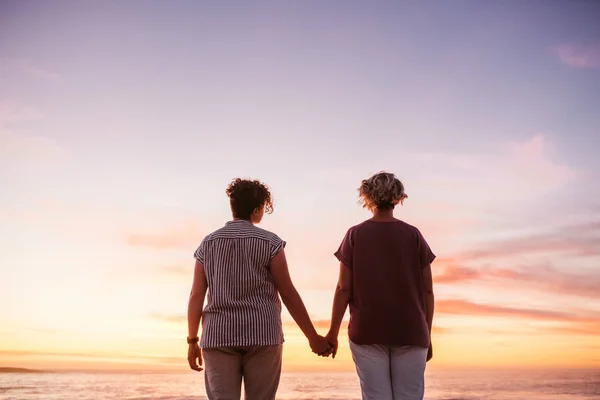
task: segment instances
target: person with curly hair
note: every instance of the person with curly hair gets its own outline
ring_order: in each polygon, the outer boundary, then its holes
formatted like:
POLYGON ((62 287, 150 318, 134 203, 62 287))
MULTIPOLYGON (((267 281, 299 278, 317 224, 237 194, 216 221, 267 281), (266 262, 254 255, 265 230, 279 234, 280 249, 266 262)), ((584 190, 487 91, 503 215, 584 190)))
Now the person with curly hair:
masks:
POLYGON ((331 324, 327 337, 334 346, 333 357, 337 353, 338 336, 342 320, 348 306, 350 310, 350 322, 348 328, 351 353, 359 376, 363 400, 422 400, 424 395, 424 375, 426 364, 432 357, 431 332, 434 308, 431 266, 435 256, 418 229, 394 217, 394 209, 407 198, 403 183, 390 173, 380 172, 362 182, 358 190, 360 203, 374 214, 371 218, 349 229, 335 255, 340 262, 339 278, 334 297, 331 324))
POLYGON ((327 339, 316 332, 301 298, 291 280, 284 251, 285 242, 275 234, 254 225, 260 223, 265 213, 273 213, 273 201, 268 187, 258 180, 245 180, 237 178, 225 190, 229 198, 233 217, 225 226, 206 236, 195 252, 195 272, 188 307, 188 363, 193 370, 200 371, 205 367, 205 387, 209 400, 240 399, 243 379, 246 400, 266 400, 275 399, 281 373, 283 336, 280 298, 306 337, 313 352, 327 357, 333 351, 327 339), (198 337, 200 321, 202 321, 202 338, 198 337), (204 308, 205 296, 208 302, 204 308))

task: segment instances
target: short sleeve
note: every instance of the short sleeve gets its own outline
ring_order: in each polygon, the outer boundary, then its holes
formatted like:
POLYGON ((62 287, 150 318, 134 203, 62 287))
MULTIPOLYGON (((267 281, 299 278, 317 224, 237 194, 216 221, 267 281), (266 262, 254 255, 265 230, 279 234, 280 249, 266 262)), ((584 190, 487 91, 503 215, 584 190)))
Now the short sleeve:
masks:
POLYGON ((197 249, 194 253, 194 257, 200 264, 204 265, 204 242, 203 240, 197 249))
POLYGON ((352 229, 349 229, 346 234, 341 243, 338 249, 334 254, 337 259, 346 266, 352 270, 353 264, 353 256, 354 242, 353 238, 352 229))
POLYGON ((436 257, 429 246, 425 239, 419 230, 417 230, 417 245, 420 264, 421 268, 423 268, 430 264, 434 261, 436 257))
POLYGON ((275 234, 272 234, 272 235, 269 240, 269 245, 270 259, 273 259, 281 250, 281 249, 285 248, 286 242, 279 237, 275 234))

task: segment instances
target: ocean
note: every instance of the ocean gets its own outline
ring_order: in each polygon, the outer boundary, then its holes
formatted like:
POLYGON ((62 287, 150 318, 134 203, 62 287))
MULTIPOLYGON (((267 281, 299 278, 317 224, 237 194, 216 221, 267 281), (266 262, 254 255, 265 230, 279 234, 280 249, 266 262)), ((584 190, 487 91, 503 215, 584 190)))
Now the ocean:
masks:
MULTIPOLYGON (((0 374, 0 400, 28 400, 32 399, 55 400, 95 400, 114 399, 137 400, 205 400, 202 374, 192 372, 176 374, 146 373, 25 373, 10 373, 0 374)), ((558 371, 517 371, 509 372, 487 371, 455 371, 427 371, 426 400, 472 400, 477 399, 500 400, 538 399, 543 400, 579 400, 600 399, 600 371, 580 370, 558 371)), ((359 384, 355 373, 283 373, 277 398, 283 400, 319 400, 360 399, 359 384)))

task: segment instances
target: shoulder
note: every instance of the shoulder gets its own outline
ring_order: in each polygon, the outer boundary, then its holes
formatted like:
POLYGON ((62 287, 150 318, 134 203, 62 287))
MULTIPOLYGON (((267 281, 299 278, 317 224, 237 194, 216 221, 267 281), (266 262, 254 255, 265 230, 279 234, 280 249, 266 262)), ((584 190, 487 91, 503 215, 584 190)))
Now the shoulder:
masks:
POLYGON ((398 221, 399 226, 400 226, 407 230, 418 234, 419 230, 417 227, 406 222, 401 220, 398 221))
POLYGON ((425 240, 420 230, 415 226, 407 223, 403 221, 399 221, 399 224, 401 227, 406 233, 406 235, 408 235, 414 238, 418 243, 425 241, 425 240))
POLYGON ((354 225, 347 229, 347 230, 345 237, 353 240, 361 230, 363 230, 368 223, 366 220, 362 222, 354 225))
POLYGON ((212 241, 221 236, 221 232, 223 231, 223 228, 220 228, 206 235, 203 239, 201 243, 202 244, 212 241))
POLYGON ((264 239, 272 243, 282 241, 282 239, 276 234, 275 233, 259 227, 257 226, 253 226, 253 232, 256 237, 262 239, 264 239))

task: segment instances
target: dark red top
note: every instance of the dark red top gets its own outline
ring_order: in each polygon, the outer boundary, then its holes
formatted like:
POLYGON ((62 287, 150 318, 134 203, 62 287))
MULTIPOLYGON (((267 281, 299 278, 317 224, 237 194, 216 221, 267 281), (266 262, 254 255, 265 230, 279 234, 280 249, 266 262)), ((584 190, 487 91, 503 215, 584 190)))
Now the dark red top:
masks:
POLYGON ((431 263, 436 257, 417 228, 399 220, 387 222, 381 222, 368 220, 349 229, 335 255, 340 261, 352 271, 353 294, 349 304, 350 312, 349 339, 356 344, 411 345, 425 348, 429 347, 429 332, 426 320, 422 274, 422 268, 431 263))

